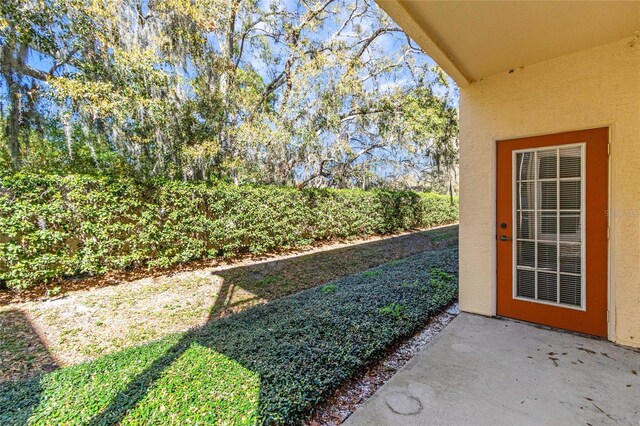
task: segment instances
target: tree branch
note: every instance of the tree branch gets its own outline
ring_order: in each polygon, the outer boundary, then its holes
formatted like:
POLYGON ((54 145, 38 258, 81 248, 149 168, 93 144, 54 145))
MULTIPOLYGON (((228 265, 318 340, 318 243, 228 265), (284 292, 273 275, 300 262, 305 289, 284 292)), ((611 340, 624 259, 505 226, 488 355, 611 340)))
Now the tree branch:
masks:
POLYGON ((380 28, 375 31, 367 38, 359 42, 358 44, 363 43, 363 44, 359 51, 354 58, 355 59, 361 57, 367 49, 375 39, 382 35, 387 33, 398 32, 403 32, 403 30, 394 26, 393 28, 380 28))

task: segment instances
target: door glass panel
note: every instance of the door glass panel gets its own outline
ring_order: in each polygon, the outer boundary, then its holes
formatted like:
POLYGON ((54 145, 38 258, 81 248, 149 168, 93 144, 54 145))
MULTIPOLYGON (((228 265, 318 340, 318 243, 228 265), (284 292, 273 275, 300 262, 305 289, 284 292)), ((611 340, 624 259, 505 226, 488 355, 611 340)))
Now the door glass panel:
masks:
POLYGON ((552 150, 537 151, 538 167, 538 179, 557 178, 557 159, 558 153, 556 148, 552 150))
POLYGON ((583 247, 584 241, 582 224, 584 207, 582 166, 584 149, 584 144, 565 147, 534 149, 516 153, 515 194, 515 264, 515 293, 517 297, 543 301, 547 303, 582 307, 583 289, 583 247))
POLYGON ((533 210, 535 207, 535 182, 520 182, 517 186, 517 191, 516 195, 517 201, 517 208, 524 210, 533 210))
POLYGON ((536 239, 546 241, 557 241, 557 214, 555 211, 551 212, 545 211, 538 213, 538 235, 536 239))
POLYGON ((544 181, 538 182, 538 208, 542 210, 556 210, 557 206, 557 188, 558 182, 555 180, 551 181, 544 181))
POLYGON ((537 285, 538 291, 538 299, 553 302, 557 302, 557 274, 553 273, 543 272, 538 272, 537 275, 538 281, 537 285))
POLYGON ((566 212, 560 211, 560 219, 559 223, 560 227, 560 240, 564 241, 581 242, 581 216, 580 212, 566 212))
POLYGON ((517 211, 517 222, 516 226, 518 239, 535 239, 535 213, 527 211, 517 211))
POLYGON ((534 156, 534 152, 526 152, 522 153, 518 153, 516 157, 517 166, 518 170, 518 179, 522 181, 535 179, 534 156))
POLYGON ((535 254, 535 243, 532 241, 521 241, 518 245, 518 265, 534 268, 536 259, 535 254))
POLYGON ((555 243, 539 242, 537 248, 538 248, 537 257, 537 268, 540 270, 553 271, 557 271, 557 244, 555 243))
POLYGON ((536 284, 535 275, 535 271, 531 270, 525 270, 519 269, 517 275, 517 295, 520 297, 535 298, 535 290, 536 284))
POLYGON ((581 200, 581 181, 560 181, 560 209, 575 210, 580 210, 581 200))
POLYGON ((563 272, 577 274, 579 275, 581 272, 581 248, 579 244, 564 244, 560 243, 560 271, 563 272))
POLYGON ((560 303, 572 305, 580 306, 581 302, 581 280, 579 276, 560 274, 560 303))
POLYGON ((560 178, 579 178, 581 175, 581 147, 564 148, 559 149, 560 164, 560 178))

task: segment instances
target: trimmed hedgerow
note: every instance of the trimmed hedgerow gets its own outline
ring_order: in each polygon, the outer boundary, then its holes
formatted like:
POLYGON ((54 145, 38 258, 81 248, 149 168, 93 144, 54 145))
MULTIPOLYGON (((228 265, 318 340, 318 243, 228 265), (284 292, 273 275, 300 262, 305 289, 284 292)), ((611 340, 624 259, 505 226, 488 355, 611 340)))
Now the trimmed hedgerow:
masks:
POLYGON ((458 212, 457 199, 452 204, 449 197, 430 193, 316 189, 297 190, 293 188, 157 181, 143 184, 126 178, 105 178, 81 175, 59 176, 41 176, 17 174, 0 178, 0 282, 11 288, 22 288, 59 278, 84 274, 98 274, 137 265, 164 267, 184 261, 221 256, 233 256, 244 252, 259 253, 305 245, 317 240, 388 233, 419 227, 425 227, 457 221, 458 212))
POLYGON ((358 274, 214 321, 188 333, 171 336, 150 344, 126 350, 87 363, 61 369, 29 381, 0 384, 0 424, 249 424, 296 424, 302 422, 314 406, 397 340, 413 334, 433 315, 452 302, 457 294, 457 250, 453 248, 420 254, 374 268, 375 274, 358 274))

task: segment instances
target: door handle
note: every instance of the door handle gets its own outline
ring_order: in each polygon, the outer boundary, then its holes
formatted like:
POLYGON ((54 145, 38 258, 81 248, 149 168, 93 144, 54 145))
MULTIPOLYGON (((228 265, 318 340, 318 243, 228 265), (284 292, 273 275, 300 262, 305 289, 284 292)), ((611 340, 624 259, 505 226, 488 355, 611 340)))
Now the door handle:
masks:
POLYGON ((510 238, 504 235, 501 235, 500 238, 501 241, 512 241, 512 238, 510 238))

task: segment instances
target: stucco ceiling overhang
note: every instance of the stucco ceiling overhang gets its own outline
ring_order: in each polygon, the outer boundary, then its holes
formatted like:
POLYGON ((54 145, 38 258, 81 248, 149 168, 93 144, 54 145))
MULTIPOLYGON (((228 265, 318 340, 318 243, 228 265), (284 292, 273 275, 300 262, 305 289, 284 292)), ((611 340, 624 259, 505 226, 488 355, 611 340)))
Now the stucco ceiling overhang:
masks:
POLYGON ((620 1, 448 1, 423 0, 376 0, 379 4, 461 87, 489 76, 640 34, 640 0, 620 1))

